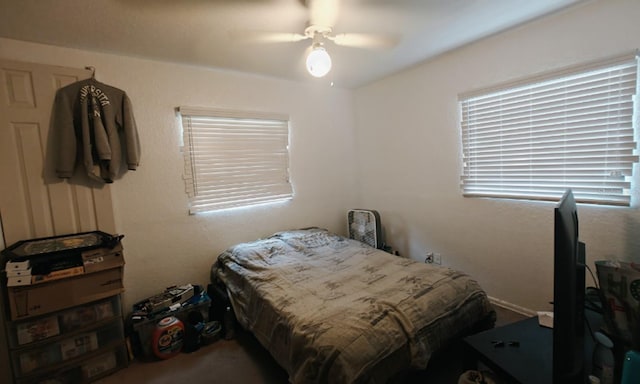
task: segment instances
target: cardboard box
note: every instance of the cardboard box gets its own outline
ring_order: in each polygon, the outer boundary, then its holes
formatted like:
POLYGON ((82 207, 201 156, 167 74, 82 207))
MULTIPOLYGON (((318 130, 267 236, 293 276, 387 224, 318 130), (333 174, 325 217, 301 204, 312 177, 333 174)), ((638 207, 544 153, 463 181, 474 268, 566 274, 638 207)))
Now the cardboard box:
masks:
POLYGON ((8 277, 7 280, 7 287, 21 286, 30 285, 32 280, 32 276, 19 276, 15 277, 8 277))
POLYGON ((35 275, 31 276, 31 284, 41 283, 56 280, 62 279, 78 275, 85 274, 84 267, 78 266, 79 267, 74 267, 53 271, 48 274, 44 275, 35 275))
POLYGON ((7 277, 18 277, 31 276, 32 272, 31 268, 27 269, 22 269, 24 270, 18 269, 6 269, 6 273, 7 277))
POLYGON ((102 271, 34 285, 8 288, 9 304, 12 320, 18 320, 49 313, 70 307, 109 297, 124 292, 122 268, 113 268, 102 271))
POLYGON ((30 270, 30 263, 29 259, 24 261, 8 261, 5 266, 6 271, 18 270, 23 271, 30 270))
POLYGON ((90 273, 122 266, 125 265, 122 245, 119 242, 114 248, 98 248, 82 252, 81 255, 85 273, 90 273))

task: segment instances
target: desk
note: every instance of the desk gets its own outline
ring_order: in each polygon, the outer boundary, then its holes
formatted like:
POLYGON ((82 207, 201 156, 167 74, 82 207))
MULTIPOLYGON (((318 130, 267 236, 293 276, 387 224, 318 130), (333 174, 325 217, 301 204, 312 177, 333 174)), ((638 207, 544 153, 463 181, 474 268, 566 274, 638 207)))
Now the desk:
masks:
MULTIPOLYGON (((499 376, 511 383, 531 384, 552 383, 552 367, 553 333, 552 329, 539 326, 537 316, 498 328, 492 329, 464 338, 464 343, 466 347, 465 356, 465 367, 473 370, 479 360, 499 376), (495 347, 492 341, 504 341, 504 347, 495 347), (510 341, 519 341, 519 346, 509 346, 510 341)), ((589 373, 594 342, 589 334, 589 329, 585 326, 585 371, 589 373)), ((597 330, 601 322, 599 315, 590 311, 585 311, 593 330, 597 330)))

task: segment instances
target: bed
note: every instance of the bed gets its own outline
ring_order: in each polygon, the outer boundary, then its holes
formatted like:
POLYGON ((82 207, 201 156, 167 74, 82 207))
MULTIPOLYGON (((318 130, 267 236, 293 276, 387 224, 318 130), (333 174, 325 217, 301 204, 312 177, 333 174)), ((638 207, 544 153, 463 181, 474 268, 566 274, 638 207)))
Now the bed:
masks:
POLYGON ((464 273, 447 268, 430 265, 394 255, 319 228, 308 228, 277 233, 267 238, 236 245, 224 251, 213 264, 211 274, 212 283, 225 287, 238 322, 244 329, 250 331, 287 372, 291 383, 386 383, 410 369, 424 369, 432 355, 452 341, 464 335, 494 326, 495 314, 486 294, 476 282, 464 273))

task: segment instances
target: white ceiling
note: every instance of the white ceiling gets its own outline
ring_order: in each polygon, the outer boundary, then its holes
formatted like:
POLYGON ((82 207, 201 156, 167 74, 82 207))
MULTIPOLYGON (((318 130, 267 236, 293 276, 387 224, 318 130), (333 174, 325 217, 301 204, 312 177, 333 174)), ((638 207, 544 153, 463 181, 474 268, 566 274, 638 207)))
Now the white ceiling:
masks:
MULTIPOLYGON (((313 78, 305 71, 304 56, 310 44, 309 40, 292 43, 257 44, 233 40, 229 34, 239 31, 303 32, 309 19, 309 9, 304 0, 0 0, 0 36, 15 39, 188 64, 229 69, 300 81, 327 81, 341 87, 358 87, 465 44, 587 0, 340 0, 337 20, 332 31, 336 33, 353 32, 383 34, 399 40, 392 49, 376 50, 338 46, 330 42, 325 45, 333 60, 332 72, 321 80, 313 78)), ((90 63, 98 69, 100 63, 90 63)))

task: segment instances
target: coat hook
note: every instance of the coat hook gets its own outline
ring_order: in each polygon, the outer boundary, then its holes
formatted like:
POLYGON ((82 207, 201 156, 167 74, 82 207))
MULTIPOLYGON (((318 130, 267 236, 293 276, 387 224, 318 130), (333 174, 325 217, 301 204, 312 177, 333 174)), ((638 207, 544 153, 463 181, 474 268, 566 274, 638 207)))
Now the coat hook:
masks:
POLYGON ((85 69, 93 71, 91 73, 91 78, 94 79, 95 77, 95 67, 91 66, 85 66, 85 69))

